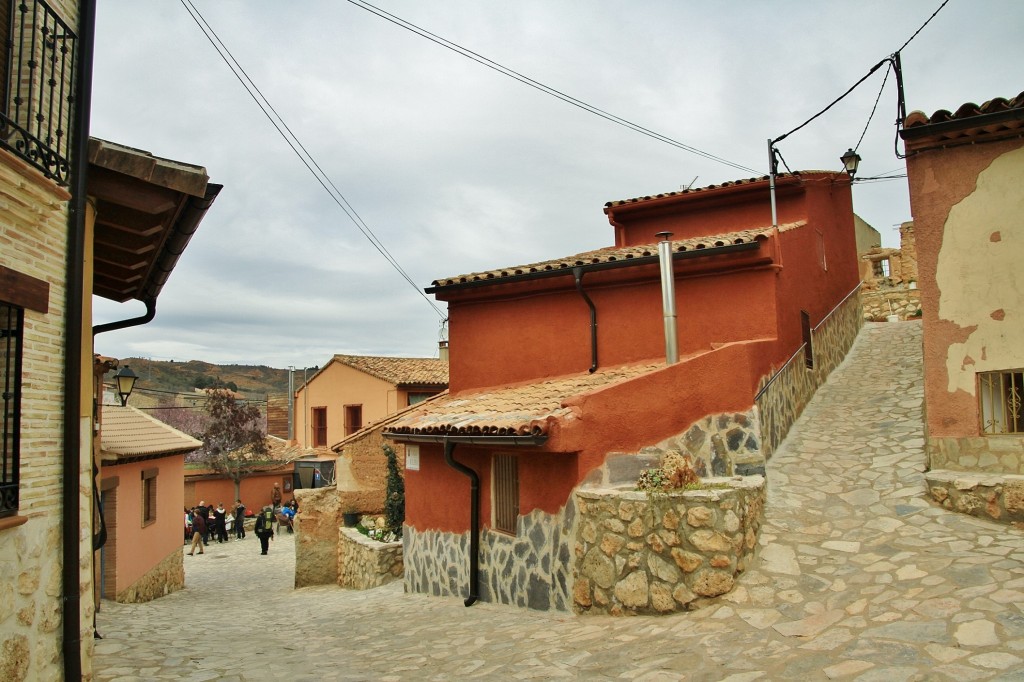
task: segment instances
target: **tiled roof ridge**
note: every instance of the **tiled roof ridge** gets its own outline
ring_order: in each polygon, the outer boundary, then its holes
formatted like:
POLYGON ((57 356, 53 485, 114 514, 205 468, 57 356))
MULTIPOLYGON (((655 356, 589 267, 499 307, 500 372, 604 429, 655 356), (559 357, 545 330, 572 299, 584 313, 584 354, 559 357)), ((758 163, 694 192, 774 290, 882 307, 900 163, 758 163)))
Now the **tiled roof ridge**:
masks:
POLYGON ((981 105, 971 102, 962 103, 953 113, 946 109, 939 109, 930 116, 919 110, 912 111, 905 119, 904 128, 908 128, 939 123, 956 120, 961 120, 983 115, 997 113, 1013 109, 1024 109, 1024 92, 1009 99, 998 97, 988 100, 981 105))
MULTIPOLYGON (((751 185, 769 181, 769 175, 727 181, 695 188, 691 188, 606 202, 604 207, 615 207, 635 204, 657 199, 694 194, 698 194, 720 189, 745 185, 751 185)), ((776 174, 776 180, 778 181, 788 178, 799 178, 812 175, 833 175, 842 174, 845 178, 845 172, 832 170, 804 170, 776 174)))
POLYGON ((383 356, 371 356, 340 354, 334 354, 334 360, 375 377, 397 385, 427 385, 446 386, 448 382, 448 362, 438 358, 383 356))
MULTIPOLYGON (((441 278, 432 282, 435 288, 476 281, 498 280, 509 277, 547 271, 563 270, 568 271, 577 266, 626 260, 657 255, 657 243, 637 245, 605 247, 564 257, 533 263, 464 274, 441 278)), ((744 230, 724 234, 675 240, 671 242, 673 252, 684 252, 752 242, 758 239, 767 238, 773 228, 769 225, 762 227, 744 230)), ((785 231, 806 225, 806 221, 802 220, 778 226, 780 231, 785 231)))

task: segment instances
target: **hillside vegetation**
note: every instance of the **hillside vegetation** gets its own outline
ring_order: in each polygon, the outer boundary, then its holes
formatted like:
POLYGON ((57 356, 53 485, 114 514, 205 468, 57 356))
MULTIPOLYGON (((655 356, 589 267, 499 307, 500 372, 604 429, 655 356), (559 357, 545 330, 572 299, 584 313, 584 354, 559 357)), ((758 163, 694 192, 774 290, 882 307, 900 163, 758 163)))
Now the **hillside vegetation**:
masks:
MULTIPOLYGON (((150 360, 139 358, 121 359, 121 366, 128 364, 138 377, 135 390, 145 393, 151 391, 179 393, 192 393, 195 388, 206 388, 220 386, 229 387, 248 398, 262 400, 268 395, 286 395, 288 391, 288 370, 263 366, 243 365, 219 365, 195 360, 184 362, 150 360)), ((105 383, 111 383, 112 373, 105 376, 105 383)), ((299 372, 296 386, 300 385, 303 377, 299 372)))

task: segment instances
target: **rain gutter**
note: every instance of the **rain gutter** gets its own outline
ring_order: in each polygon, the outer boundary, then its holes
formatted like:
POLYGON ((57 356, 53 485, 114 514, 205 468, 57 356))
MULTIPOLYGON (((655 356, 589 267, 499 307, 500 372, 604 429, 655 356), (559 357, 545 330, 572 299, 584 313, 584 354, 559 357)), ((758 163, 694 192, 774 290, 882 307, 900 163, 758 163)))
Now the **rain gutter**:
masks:
MULTIPOLYGON (((424 289, 424 293, 435 293, 526 281, 563 276, 574 276, 577 267, 583 273, 646 265, 657 265, 659 261, 658 254, 596 263, 589 263, 571 266, 564 266, 549 270, 542 270, 498 277, 445 284, 438 284, 424 289)), ((755 250, 760 249, 760 240, 748 242, 672 253, 673 260, 682 260, 721 255, 728 253, 755 250)))
POLYGON ((596 307, 592 300, 582 286, 582 280, 584 272, 581 266, 576 266, 572 269, 575 280, 576 289, 588 306, 590 314, 591 358, 592 362, 588 372, 593 373, 597 370, 598 364, 597 339, 597 330, 596 307))
POLYGON ((62 539, 61 574, 62 618, 61 654, 64 680, 79 680, 82 676, 81 593, 80 569, 81 557, 80 527, 81 523, 80 498, 83 426, 81 420, 82 369, 84 308, 86 197, 96 1, 82 0, 79 5, 78 36, 79 40, 78 71, 75 87, 71 199, 68 214, 68 229, 65 328, 63 450, 61 507, 62 539))

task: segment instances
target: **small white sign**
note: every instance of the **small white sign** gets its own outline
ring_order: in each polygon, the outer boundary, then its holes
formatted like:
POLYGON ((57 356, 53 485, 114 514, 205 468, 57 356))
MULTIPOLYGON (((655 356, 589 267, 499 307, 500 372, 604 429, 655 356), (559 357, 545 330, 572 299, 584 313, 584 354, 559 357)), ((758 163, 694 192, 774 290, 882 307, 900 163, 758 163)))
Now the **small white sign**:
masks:
POLYGON ((420 459, 419 444, 407 444, 406 449, 406 463, 405 468, 406 470, 417 471, 420 469, 420 459))

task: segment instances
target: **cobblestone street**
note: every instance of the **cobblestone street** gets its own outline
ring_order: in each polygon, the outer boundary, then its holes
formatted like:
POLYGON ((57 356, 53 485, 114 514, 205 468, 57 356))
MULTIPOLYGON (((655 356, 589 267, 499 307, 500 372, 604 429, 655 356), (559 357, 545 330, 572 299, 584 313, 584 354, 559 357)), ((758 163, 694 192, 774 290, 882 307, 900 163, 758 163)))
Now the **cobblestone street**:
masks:
POLYGON ((263 557, 256 537, 208 546, 205 556, 185 556, 187 588, 146 604, 102 603, 95 663, 96 680, 256 681, 521 679, 648 680, 844 680, 898 682, 908 680, 1024 680, 1024 531, 939 509, 924 499, 920 322, 866 324, 849 356, 820 390, 768 466, 769 497, 758 557, 731 593, 694 612, 664 617, 608 617, 529 611, 481 603, 466 609, 460 599, 403 594, 401 583, 359 593, 328 586, 293 590, 294 536, 281 534, 263 557))

